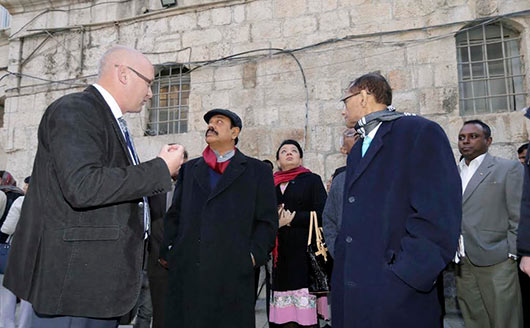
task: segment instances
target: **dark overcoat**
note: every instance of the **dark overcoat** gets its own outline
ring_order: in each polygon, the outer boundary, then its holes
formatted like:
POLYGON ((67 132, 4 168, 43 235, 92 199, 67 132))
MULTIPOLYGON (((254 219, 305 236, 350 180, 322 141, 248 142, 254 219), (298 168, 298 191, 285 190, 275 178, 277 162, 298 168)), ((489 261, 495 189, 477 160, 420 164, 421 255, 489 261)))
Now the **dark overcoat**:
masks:
MULTIPOLYGON (((291 211, 297 211, 289 226, 284 226, 278 230, 278 257, 276 261, 276 265, 273 269, 273 276, 272 289, 275 291, 289 291, 307 288, 309 284, 309 266, 307 252, 307 244, 311 211, 316 211, 320 227, 322 223, 322 213, 326 200, 326 192, 320 176, 316 174, 307 172, 299 174, 296 178, 290 181, 283 194, 280 189, 280 185, 276 186, 276 196, 278 200, 278 204, 284 204, 284 208, 291 211)), ((313 243, 315 238, 313 231, 313 243)))
POLYGON ((49 315, 63 315, 102 318, 116 317, 125 314, 133 308, 139 295, 144 252, 143 197, 171 190, 171 180, 169 171, 163 160, 159 158, 137 165, 133 165, 122 133, 110 109, 101 95, 94 87, 90 86, 85 91, 64 96, 49 106, 42 118, 38 132, 38 147, 33 169, 31 185, 22 207, 21 216, 14 236, 4 281, 4 285, 19 297, 29 301, 37 312, 49 315))
POLYGON ((344 203, 342 227, 335 244, 335 261, 332 280, 332 315, 334 328, 376 328, 400 327, 435 328, 441 325, 441 311, 434 286, 438 275, 455 255, 461 222, 462 202, 461 182, 450 146, 445 134, 438 124, 419 117, 406 116, 393 121, 382 123, 364 157, 361 156, 362 141, 355 144, 348 158, 346 182, 344 188, 344 203))
POLYGON ((202 157, 188 162, 180 169, 176 186, 173 203, 166 216, 165 241, 162 247, 161 256, 166 257, 169 263, 169 274, 168 301, 166 309, 166 328, 188 327, 201 328, 211 327, 222 328, 251 328, 255 326, 254 302, 254 271, 250 254, 252 253, 258 266, 264 265, 273 246, 278 226, 278 218, 276 200, 272 174, 269 166, 262 162, 244 155, 237 151, 214 188, 210 187, 210 169, 202 157), (166 254, 169 244, 171 249, 166 254))

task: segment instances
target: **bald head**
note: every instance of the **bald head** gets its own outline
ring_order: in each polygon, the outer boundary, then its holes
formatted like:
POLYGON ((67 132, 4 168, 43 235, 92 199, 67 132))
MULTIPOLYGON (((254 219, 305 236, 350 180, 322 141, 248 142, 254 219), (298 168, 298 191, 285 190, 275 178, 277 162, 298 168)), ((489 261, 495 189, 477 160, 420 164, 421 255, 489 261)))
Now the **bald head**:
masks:
POLYGON ((120 64, 129 65, 135 62, 144 61, 151 64, 149 61, 142 53, 135 49, 124 46, 118 45, 107 50, 102 57, 99 62, 98 69, 98 78, 100 79, 106 74, 114 70, 114 64, 120 64))
POLYGON ((98 84, 107 90, 115 99, 123 113, 128 112, 136 112, 140 111, 143 105, 152 95, 150 85, 154 77, 154 70, 152 65, 148 59, 140 52, 134 49, 123 46, 115 46, 105 52, 99 63, 98 72, 98 84))

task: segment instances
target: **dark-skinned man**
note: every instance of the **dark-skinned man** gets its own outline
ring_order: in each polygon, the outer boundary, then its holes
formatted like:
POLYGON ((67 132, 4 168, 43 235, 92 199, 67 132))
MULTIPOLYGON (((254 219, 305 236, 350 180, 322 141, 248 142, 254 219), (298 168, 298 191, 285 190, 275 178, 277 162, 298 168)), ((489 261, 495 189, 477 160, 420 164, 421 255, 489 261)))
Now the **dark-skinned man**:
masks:
POLYGON ((183 165, 179 173, 172 205, 166 216, 165 239, 161 249, 161 257, 169 263, 169 273, 168 300, 165 327, 225 328, 250 328, 255 326, 254 301, 254 268, 265 264, 273 247, 278 225, 278 219, 274 186, 270 167, 261 161, 246 156, 235 147, 243 124, 238 115, 226 109, 213 109, 203 116, 208 125, 205 136, 207 145, 202 157, 190 161, 183 165))
POLYGON ((467 328, 522 328, 522 316, 521 297, 517 273, 516 250, 516 240, 522 192, 523 168, 518 161, 504 159, 492 156, 487 151, 492 142, 491 131, 488 125, 479 120, 472 120, 464 123, 458 135, 458 145, 462 158, 459 165, 463 193, 462 202, 462 241, 459 251, 461 257, 459 270, 456 278, 457 296, 467 328))

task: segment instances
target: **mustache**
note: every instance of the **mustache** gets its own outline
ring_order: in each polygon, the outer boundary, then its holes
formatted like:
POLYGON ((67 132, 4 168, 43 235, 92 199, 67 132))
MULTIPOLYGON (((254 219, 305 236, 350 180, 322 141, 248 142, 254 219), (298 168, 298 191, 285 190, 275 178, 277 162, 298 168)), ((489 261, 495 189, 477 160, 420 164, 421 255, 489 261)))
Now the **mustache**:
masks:
POLYGON ((217 136, 218 134, 217 130, 216 132, 215 129, 212 127, 211 127, 207 129, 205 133, 205 136, 207 136, 209 132, 212 132, 216 134, 217 136))

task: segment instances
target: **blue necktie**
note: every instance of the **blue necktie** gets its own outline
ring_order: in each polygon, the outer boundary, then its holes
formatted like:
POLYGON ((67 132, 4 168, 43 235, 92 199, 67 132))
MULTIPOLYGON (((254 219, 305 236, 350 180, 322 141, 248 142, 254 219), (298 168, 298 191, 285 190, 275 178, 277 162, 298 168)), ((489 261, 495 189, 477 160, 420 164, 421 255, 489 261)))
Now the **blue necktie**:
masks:
MULTIPOLYGON (((124 118, 120 117, 118 120, 121 129, 125 137, 127 146, 129 151, 132 156, 133 161, 134 165, 138 165, 140 162, 136 152, 131 138, 128 129, 127 124, 124 118)), ((144 195, 143 199, 144 207, 143 206, 144 212, 144 221, 145 239, 150 233, 150 215, 148 199, 144 195)))
POLYGON ((362 158, 365 155, 370 145, 372 140, 373 139, 368 136, 366 136, 363 138, 362 151, 362 158))

